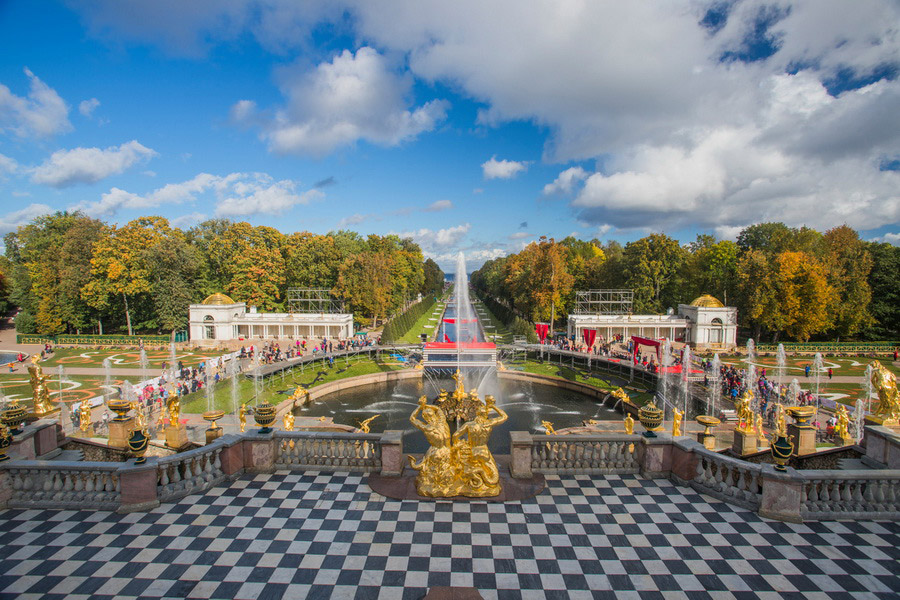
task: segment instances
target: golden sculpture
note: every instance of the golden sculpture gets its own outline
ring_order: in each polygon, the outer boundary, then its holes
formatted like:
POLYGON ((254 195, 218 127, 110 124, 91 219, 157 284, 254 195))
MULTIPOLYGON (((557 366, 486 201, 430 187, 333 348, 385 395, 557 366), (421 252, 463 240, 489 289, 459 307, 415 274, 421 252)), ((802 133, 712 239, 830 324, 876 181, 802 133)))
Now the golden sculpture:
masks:
POLYGON ((239 428, 240 432, 244 432, 246 427, 246 417, 247 413, 245 404, 241 404, 238 414, 239 422, 239 428))
POLYGON ((136 429, 143 431, 147 429, 146 425, 147 423, 146 412, 145 414, 143 403, 138 400, 131 402, 131 409, 135 411, 137 418, 137 424, 135 428, 136 429))
MULTIPOLYGON (((419 472, 416 479, 416 488, 420 495, 430 497, 451 497, 455 496, 478 497, 497 496, 500 492, 499 472, 487 444, 494 427, 507 420, 507 414, 496 406, 492 396, 486 396, 483 404, 479 402, 474 417, 463 424, 451 436, 450 425, 443 406, 427 405, 427 398, 422 396, 417 407, 410 416, 410 422, 423 432, 430 446, 422 460, 417 464, 412 456, 408 457, 411 468, 419 472), (498 416, 491 418, 491 412, 496 412, 498 416), (421 413, 422 420, 416 418, 421 413)), ((456 399, 472 398, 472 394, 466 394, 457 372, 457 390, 454 394, 456 399)), ((443 402, 451 402, 450 397, 443 402)))
POLYGON ((896 376, 876 360, 871 363, 871 382, 878 395, 879 401, 873 413, 874 416, 882 418, 882 426, 897 426, 900 422, 900 396, 897 385, 896 376))
POLYGON ((764 446, 769 443, 764 430, 762 416, 758 414, 756 416, 756 427, 758 434, 757 442, 759 446, 764 446))
POLYGON ((92 428, 91 417, 92 419, 92 409, 88 398, 86 398, 80 403, 79 410, 79 428, 83 434, 88 434, 92 428))
POLYGON ((180 400, 177 393, 171 393, 167 401, 167 409, 170 421, 170 426, 175 426, 179 425, 180 417, 180 400))
POLYGON ((836 423, 834 429, 835 435, 843 441, 852 440, 851 436, 849 432, 849 414, 845 406, 840 403, 835 413, 836 419, 836 423))
POLYGON ((371 422, 375 420, 381 414, 377 414, 373 416, 360 422, 359 423, 359 429, 364 433, 370 433, 370 426, 371 422))
POLYGON ((749 389, 741 395, 736 404, 738 423, 736 429, 740 430, 748 434, 754 434, 754 414, 750 406, 753 396, 753 392, 749 389))
POLYGON ((672 436, 675 437, 681 436, 681 427, 684 417, 684 413, 680 411, 676 408, 673 408, 673 417, 672 436))
POLYGON ((30 376, 30 382, 33 393, 34 413, 38 416, 46 415, 54 410, 50 401, 48 383, 50 377, 43 374, 43 369, 38 363, 40 356, 37 354, 31 356, 31 365, 27 366, 30 376))
POLYGON ((292 412, 289 411, 285 413, 283 418, 284 426, 285 431, 293 431, 294 429, 295 418, 292 412))
POLYGON ((782 437, 787 435, 787 427, 785 415, 785 410, 783 405, 779 404, 777 405, 776 428, 775 437, 782 437))
POLYGON ((626 413, 624 420, 625 432, 626 434, 631 435, 633 434, 634 426, 635 421, 634 420, 630 413, 626 413))
POLYGON ((541 423, 545 430, 548 435, 555 435, 556 433, 555 429, 552 423, 552 422, 546 420, 542 420, 541 423))
POLYGON ((624 403, 631 403, 631 399, 621 386, 609 393, 614 397, 617 398, 624 403))

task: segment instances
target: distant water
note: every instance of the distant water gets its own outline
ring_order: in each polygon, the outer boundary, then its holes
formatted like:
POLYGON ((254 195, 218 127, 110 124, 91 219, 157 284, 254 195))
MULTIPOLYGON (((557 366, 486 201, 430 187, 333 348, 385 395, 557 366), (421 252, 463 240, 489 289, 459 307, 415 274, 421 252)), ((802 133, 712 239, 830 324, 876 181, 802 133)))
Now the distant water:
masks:
POLYGON ((0 366, 5 366, 11 362, 15 362, 18 354, 12 353, 6 353, 0 352, 0 366))

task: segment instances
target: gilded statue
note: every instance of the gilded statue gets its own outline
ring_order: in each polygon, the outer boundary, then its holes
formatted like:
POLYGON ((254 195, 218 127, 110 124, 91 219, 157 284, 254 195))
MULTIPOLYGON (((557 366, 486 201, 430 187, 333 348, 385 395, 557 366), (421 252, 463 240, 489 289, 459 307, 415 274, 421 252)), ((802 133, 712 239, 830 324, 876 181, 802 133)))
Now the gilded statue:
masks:
POLYGON ((33 393, 34 413, 39 416, 47 414, 54 410, 50 402, 48 383, 50 377, 43 374, 43 369, 38 363, 40 356, 37 354, 31 356, 31 365, 27 366, 30 376, 30 382, 33 393))
POLYGON ((555 435, 556 433, 555 429, 551 421, 543 420, 542 419, 541 424, 545 430, 548 435, 555 435))
POLYGON ((167 403, 167 409, 169 416, 171 426, 177 426, 180 422, 180 400, 176 392, 169 395, 167 403))
POLYGON ((624 420, 625 432, 626 434, 631 435, 633 434, 634 426, 635 421, 634 420, 630 413, 626 413, 624 420))
POLYGON ((287 411, 283 417, 284 427, 285 431, 293 431, 294 429, 295 417, 291 411, 287 411))
POLYGON ((736 429, 740 430, 748 434, 754 434, 754 415, 750 406, 753 396, 753 392, 749 389, 741 395, 736 404, 738 423, 736 429))
POLYGON ((785 415, 785 410, 783 405, 779 404, 777 406, 776 427, 776 431, 775 433, 776 437, 785 437, 787 434, 787 427, 785 415))
POLYGON ((81 403, 79 407, 79 429, 86 434, 91 430, 92 425, 91 421, 92 413, 92 409, 88 398, 85 398, 81 403))
POLYGON ((458 495, 462 488, 457 466, 454 462, 451 450, 452 439, 449 425, 443 411, 436 406, 428 405, 426 396, 422 396, 417 407, 410 416, 410 422, 424 434, 430 446, 421 462, 416 464, 413 457, 409 457, 410 467, 420 472, 416 479, 416 488, 420 495, 430 497, 450 497, 458 495), (416 419, 421 412, 422 420, 416 419))
POLYGON ((852 438, 849 432, 849 414, 845 406, 840 403, 835 413, 836 419, 836 423, 834 429, 835 435, 842 440, 848 440, 852 438))
POLYGON ((758 434, 757 441, 758 445, 762 446, 768 443, 768 440, 765 433, 763 426, 763 420, 761 415, 757 414, 756 417, 756 427, 758 434))
POLYGON ((684 413, 680 411, 676 408, 673 408, 673 416, 672 437, 678 437, 682 435, 681 428, 684 416, 684 413))
POLYGON ((895 426, 900 424, 900 396, 895 375, 884 367, 879 361, 872 361, 871 366, 871 382, 878 395, 879 401, 872 415, 883 418, 883 425, 895 426))
POLYGON ((488 447, 488 441, 494 427, 506 421, 508 417, 506 413, 495 405, 493 396, 487 395, 483 405, 479 407, 475 418, 465 423, 452 435, 453 447, 456 452, 456 458, 461 467, 461 474, 465 487, 460 494, 469 497, 489 497, 499 495, 501 490, 497 465, 488 447), (498 416, 491 418, 491 412, 496 412, 498 416), (467 435, 467 440, 460 439, 462 435, 467 435))
POLYGON ((134 410, 137 417, 137 423, 135 427, 137 430, 144 431, 147 429, 147 423, 146 412, 145 414, 143 403, 138 400, 130 402, 131 410, 134 410))
POLYGON ((370 433, 370 426, 371 422, 381 415, 377 414, 369 418, 359 422, 359 429, 364 433, 370 433))
POLYGON ((238 414, 239 422, 239 428, 240 432, 244 432, 246 427, 246 420, 247 412, 245 404, 241 404, 238 414))
POLYGON ((617 398, 624 403, 631 403, 631 399, 621 386, 610 393, 613 397, 617 398))

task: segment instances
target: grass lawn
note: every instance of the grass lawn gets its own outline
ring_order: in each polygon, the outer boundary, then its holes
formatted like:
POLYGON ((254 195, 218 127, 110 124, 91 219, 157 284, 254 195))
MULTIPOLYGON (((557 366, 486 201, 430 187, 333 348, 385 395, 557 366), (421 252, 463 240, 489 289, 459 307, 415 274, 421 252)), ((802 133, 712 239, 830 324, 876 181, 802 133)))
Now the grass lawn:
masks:
MULTIPOLYGON (((832 368, 834 376, 852 376, 863 377, 867 366, 876 359, 864 357, 843 358, 839 357, 823 357, 823 364, 825 369, 832 368)), ((806 365, 813 367, 814 356, 806 355, 802 356, 787 356, 785 378, 788 383, 791 378, 804 375, 806 365)), ((754 363, 758 368, 763 367, 767 368, 767 378, 778 378, 777 367, 777 360, 775 356, 770 354, 769 356, 759 356, 754 363)), ((729 356, 722 356, 721 359, 724 364, 734 365, 742 368, 746 367, 745 359, 741 357, 729 356)), ((896 374, 900 374, 900 368, 893 365, 890 356, 880 359, 881 364, 896 374)), ((827 370, 821 374, 823 379, 827 379, 827 370)))
POLYGON ((571 381, 590 385, 605 390, 613 390, 619 387, 623 387, 636 405, 644 405, 653 395, 651 391, 639 392, 622 385, 623 381, 600 372, 592 372, 587 378, 584 371, 556 364, 544 363, 529 360, 524 363, 524 371, 530 373, 558 377, 571 381))
MULTIPOLYGON (((63 387, 63 399, 67 402, 81 401, 85 398, 92 398, 104 393, 104 378, 100 376, 66 375, 63 387)), ((14 398, 22 401, 23 406, 31 407, 32 392, 28 372, 10 373, 0 373, 0 391, 8 398, 14 398)), ((58 376, 50 373, 49 388, 51 401, 58 401, 60 390, 58 376)), ((113 377, 110 385, 120 385, 124 379, 113 377)))
POLYGON ((492 325, 493 329, 485 329, 487 335, 496 335, 495 342, 505 344, 509 344, 513 342, 513 337, 504 324, 500 320, 495 317, 486 304, 478 300, 475 301, 476 308, 482 309, 487 317, 478 316, 484 326, 492 325))
POLYGON ((446 302, 442 299, 434 304, 432 308, 420 317, 417 321, 405 335, 401 337, 398 341, 408 343, 421 343, 421 334, 426 334, 429 341, 433 339, 436 333, 440 319, 440 315, 446 306, 446 302), (431 325, 431 328, 426 328, 425 325, 431 325))
MULTIPOLYGON (((260 400, 266 400, 276 405, 282 401, 299 386, 311 388, 336 380, 374 373, 404 369, 404 364, 384 361, 377 361, 367 358, 352 362, 348 365, 338 358, 333 368, 323 367, 321 362, 302 370, 298 367, 285 371, 283 377, 279 374, 260 380, 260 400)), ((227 380, 213 388, 213 401, 215 408, 231 413, 234 409, 234 402, 232 398, 233 381, 227 380)), ((208 409, 206 390, 201 390, 182 397, 181 404, 183 413, 203 413, 208 409)), ((253 400, 255 395, 253 378, 242 375, 238 376, 237 397, 239 404, 253 400)))
MULTIPOLYGON (((104 359, 109 358, 113 368, 140 368, 140 351, 107 349, 99 350, 93 350, 81 348, 59 348, 49 357, 40 363, 45 367, 53 367, 61 365, 65 367, 92 367, 101 368, 104 359)), ((181 360, 185 366, 194 366, 209 358, 222 355, 226 351, 210 350, 195 351, 189 350, 176 350, 176 360, 181 360)), ((149 367, 157 376, 162 368, 162 363, 168 361, 170 357, 169 350, 147 349, 146 353, 149 367)))

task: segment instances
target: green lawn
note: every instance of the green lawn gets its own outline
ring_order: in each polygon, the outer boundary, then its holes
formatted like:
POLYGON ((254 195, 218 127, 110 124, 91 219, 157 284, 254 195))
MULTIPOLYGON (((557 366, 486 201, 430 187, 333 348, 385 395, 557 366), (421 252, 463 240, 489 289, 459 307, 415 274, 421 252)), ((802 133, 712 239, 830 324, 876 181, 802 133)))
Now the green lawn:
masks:
MULTIPOLYGON (((308 366, 303 370, 297 367, 285 372, 283 377, 279 374, 260 380, 259 384, 261 389, 259 399, 268 401, 277 405, 293 392, 299 386, 312 388, 336 380, 374 373, 404 369, 404 364, 382 361, 377 361, 366 358, 347 364, 339 358, 332 369, 320 362, 313 366, 308 366)), ((232 381, 227 379, 213 389, 213 403, 215 407, 228 413, 233 412, 232 381)), ((185 396, 181 400, 183 413, 202 413, 208 410, 208 403, 205 389, 185 396)), ((243 375, 238 376, 237 394, 239 404, 252 401, 255 395, 254 380, 243 375)))
MULTIPOLYGON (((140 368, 140 351, 107 349, 101 350, 94 350, 82 348, 59 348, 49 357, 40 363, 45 367, 55 367, 61 365, 65 367, 102 367, 104 359, 109 358, 113 368, 140 368)), ((181 360, 185 366, 194 366, 209 358, 222 355, 225 351, 209 350, 198 351, 186 350, 176 350, 176 360, 181 360)), ((170 360, 170 350, 146 349, 149 370, 153 371, 152 375, 158 375, 162 368, 162 363, 170 360)))
POLYGON ((432 308, 420 317, 408 332, 397 341, 408 343, 421 343, 421 334, 426 334, 429 341, 433 340, 440 322, 440 316, 447 303, 443 300, 436 302, 432 308), (425 328, 425 325, 432 325, 432 328, 425 328), (432 322, 431 318, 438 318, 432 322), (438 312, 437 316, 433 313, 438 312))
MULTIPOLYGON (((864 357, 845 358, 841 357, 823 357, 824 369, 832 368, 834 376, 851 376, 862 377, 865 373, 866 367, 875 359, 864 357)), ((789 382, 791 378, 804 375, 805 366, 809 365, 812 369, 814 356, 806 355, 802 356, 787 356, 785 378, 789 382)), ((778 377, 776 356, 771 354, 767 356, 759 356, 754 363, 758 368, 763 367, 767 368, 767 377, 771 379, 778 377)), ((725 364, 730 364, 742 368, 746 367, 745 357, 729 356, 720 356, 721 361, 725 364)), ((891 358, 881 358, 880 363, 896 374, 900 374, 900 368, 893 365, 891 358)), ((821 373, 823 380, 827 378, 827 371, 821 373)))
POLYGON ((474 302, 477 308, 481 308, 487 316, 483 317, 479 316, 483 326, 491 325, 494 329, 485 329, 486 334, 489 336, 492 334, 497 336, 494 341, 498 343, 509 344, 513 341, 513 336, 502 322, 493 315, 488 306, 479 300, 474 302))
MULTIPOLYGON (((104 378, 100 376, 66 375, 63 387, 63 399, 67 402, 81 401, 85 398, 92 398, 104 393, 103 386, 104 378)), ((21 400, 24 406, 31 407, 32 392, 28 372, 23 370, 12 374, 5 372, 0 374, 0 389, 5 397, 21 400)), ((51 401, 56 401, 59 397, 60 387, 57 374, 44 372, 50 376, 49 389, 51 401)), ((112 385, 119 385, 124 380, 114 377, 110 379, 112 385)))

